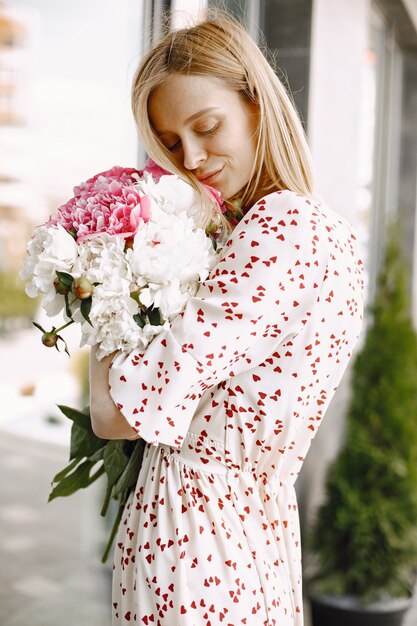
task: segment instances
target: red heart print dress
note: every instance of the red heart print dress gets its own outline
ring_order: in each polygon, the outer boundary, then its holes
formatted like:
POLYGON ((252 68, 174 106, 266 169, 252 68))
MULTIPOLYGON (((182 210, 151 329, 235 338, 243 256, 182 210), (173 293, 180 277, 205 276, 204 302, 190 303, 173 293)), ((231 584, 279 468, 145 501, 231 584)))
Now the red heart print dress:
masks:
POLYGON ((110 394, 127 420, 147 443, 135 490, 126 505, 116 540, 113 565, 113 625, 194 626, 303 626, 301 551, 299 517, 294 485, 311 443, 348 364, 362 327, 364 306, 364 269, 355 230, 345 218, 316 200, 286 190, 271 193, 258 201, 235 227, 209 276, 168 329, 154 338, 145 353, 117 354, 110 369, 110 394))

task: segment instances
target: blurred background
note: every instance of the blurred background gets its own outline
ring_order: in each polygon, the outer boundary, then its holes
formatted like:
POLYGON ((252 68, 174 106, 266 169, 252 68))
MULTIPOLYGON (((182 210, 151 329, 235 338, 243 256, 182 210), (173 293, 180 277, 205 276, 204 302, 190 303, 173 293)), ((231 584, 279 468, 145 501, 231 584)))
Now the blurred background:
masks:
MULTIPOLYGON (((78 348, 78 334, 67 331, 71 356, 44 348, 30 320, 52 325, 41 313, 38 301, 28 299, 18 275, 32 229, 72 196, 73 187, 98 172, 116 166, 141 167, 146 157, 139 142, 130 108, 130 83, 140 57, 159 36, 164 10, 172 9, 171 28, 178 28, 204 15, 208 4, 223 6, 244 20, 252 36, 274 53, 280 78, 291 91, 308 136, 314 162, 317 195, 352 223, 358 233, 366 270, 366 299, 372 302, 386 237, 386 225, 391 214, 401 215, 406 225, 402 245, 410 270, 411 316, 417 321, 417 182, 417 0, 257 0, 212 2, 205 0, 74 0, 70 3, 52 0, 0 1, 0 449, 0 622, 3 626, 110 625, 110 567, 99 564, 108 529, 98 512, 102 495, 100 484, 84 493, 46 504, 52 478, 67 462, 70 424, 58 411, 56 403, 82 407, 86 400, 87 352, 78 348)), ((304 528, 322 495, 325 470, 340 446, 350 389, 348 369, 335 396, 297 482, 301 523, 304 528)), ((409 616, 409 624, 417 623, 417 612, 409 616)))

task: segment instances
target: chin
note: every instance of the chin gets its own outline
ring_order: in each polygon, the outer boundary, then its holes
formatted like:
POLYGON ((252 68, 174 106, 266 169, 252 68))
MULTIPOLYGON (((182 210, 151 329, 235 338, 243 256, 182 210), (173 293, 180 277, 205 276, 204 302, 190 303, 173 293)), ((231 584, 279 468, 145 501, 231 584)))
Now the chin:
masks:
POLYGON ((236 192, 232 189, 228 188, 223 188, 225 189, 220 189, 221 192, 223 197, 226 200, 230 200, 228 199, 233 198, 236 192))
POLYGON ((245 191, 248 181, 244 181, 244 182, 231 188, 227 188, 224 192, 222 191, 223 198, 227 200, 238 197, 242 197, 245 191))

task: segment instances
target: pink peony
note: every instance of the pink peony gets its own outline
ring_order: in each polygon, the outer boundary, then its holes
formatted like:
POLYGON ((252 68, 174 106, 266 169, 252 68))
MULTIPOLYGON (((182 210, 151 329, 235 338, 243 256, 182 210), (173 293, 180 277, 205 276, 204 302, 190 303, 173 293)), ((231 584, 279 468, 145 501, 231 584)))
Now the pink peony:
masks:
POLYGON ((162 168, 158 165, 149 157, 145 163, 144 170, 143 168, 142 172, 147 172, 151 175, 155 182, 158 182, 162 175, 169 175, 173 173, 162 168))
MULTIPOLYGON (((148 157, 143 170, 114 166, 109 170, 97 174, 73 188, 74 196, 58 208, 57 213, 51 216, 46 226, 55 226, 59 224, 72 233, 73 233, 78 243, 99 233, 107 233, 111 235, 120 235, 127 239, 132 238, 135 234, 151 217, 151 203, 149 198, 143 194, 134 186, 143 175, 145 171, 150 173, 153 179, 157 182, 161 177, 170 173, 159 166, 152 159, 148 157)), ((220 193, 210 186, 205 186, 217 202, 224 213, 226 208, 220 193)))
POLYGON ((98 174, 74 188, 74 197, 58 209, 57 213, 51 217, 47 225, 54 225, 61 224, 66 230, 74 232, 78 242, 100 233, 107 233, 111 235, 119 235, 126 238, 131 237, 151 218, 151 204, 149 198, 143 195, 132 185, 138 181, 133 175, 140 176, 140 172, 132 168, 123 168, 116 166, 110 170, 98 174))
POLYGON ((119 166, 114 166, 109 170, 99 173, 77 186, 73 190, 75 196, 88 189, 92 185, 101 177, 109 181, 112 180, 116 180, 126 184, 132 184, 137 182, 137 177, 142 177, 142 170, 138 170, 134 168, 126 168, 119 166))

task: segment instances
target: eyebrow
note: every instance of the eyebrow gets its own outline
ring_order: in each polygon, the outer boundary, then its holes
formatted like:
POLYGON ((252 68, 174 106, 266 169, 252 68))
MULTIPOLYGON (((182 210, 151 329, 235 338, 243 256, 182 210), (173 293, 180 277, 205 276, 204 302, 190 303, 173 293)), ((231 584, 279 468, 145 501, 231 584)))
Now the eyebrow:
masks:
MULTIPOLYGON (((204 109, 197 112, 185 120, 184 124, 188 124, 204 114, 217 109, 220 107, 209 107, 204 109)), ((160 136, 168 133, 172 131, 164 130, 163 130, 156 133, 158 134, 156 135, 160 136)))

